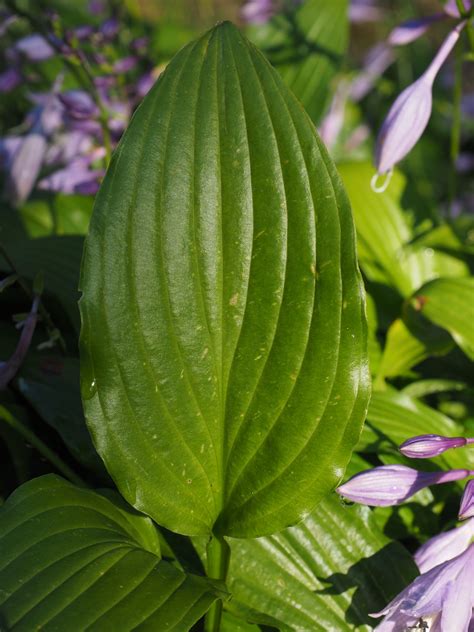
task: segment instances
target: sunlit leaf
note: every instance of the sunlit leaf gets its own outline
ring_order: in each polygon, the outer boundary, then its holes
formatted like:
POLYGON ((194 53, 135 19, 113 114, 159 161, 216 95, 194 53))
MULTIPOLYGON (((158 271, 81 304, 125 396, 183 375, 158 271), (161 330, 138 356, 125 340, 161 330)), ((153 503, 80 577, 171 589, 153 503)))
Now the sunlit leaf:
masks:
POLYGON ((140 107, 115 155, 97 200, 85 253, 82 281, 82 376, 85 411, 95 444, 126 500, 172 530, 186 534, 207 534, 212 530, 237 537, 272 533, 300 520, 339 481, 360 431, 368 398, 365 315, 350 207, 337 173, 304 111, 262 55, 229 23, 221 24, 178 54, 140 107))

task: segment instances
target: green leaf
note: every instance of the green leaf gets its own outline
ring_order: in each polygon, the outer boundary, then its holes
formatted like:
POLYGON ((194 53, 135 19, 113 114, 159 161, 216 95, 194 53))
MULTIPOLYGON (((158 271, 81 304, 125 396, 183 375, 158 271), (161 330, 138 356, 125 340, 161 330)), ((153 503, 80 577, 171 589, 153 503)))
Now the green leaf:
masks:
POLYGON ((25 632, 38 629, 51 631, 76 630, 119 630, 124 632, 138 629, 186 631, 201 617, 216 598, 224 596, 216 583, 200 577, 185 574, 167 562, 161 560, 157 532, 149 519, 134 512, 121 501, 115 502, 97 493, 76 487, 53 474, 30 481, 17 489, 0 510, 0 624, 3 629, 25 632))
POLYGON ((115 155, 96 202, 85 252, 82 279, 82 386, 86 417, 97 448, 118 487, 130 503, 170 529, 185 534, 208 534, 213 528, 222 535, 253 536, 274 532, 303 518, 340 479, 360 431, 368 399, 365 316, 350 207, 337 174, 308 117, 263 56, 229 23, 223 23, 180 52, 142 103, 115 155))
POLYGON ((320 503, 317 508, 302 524, 272 536, 250 540, 231 540, 232 554, 228 582, 233 598, 228 607, 245 615, 251 608, 256 622, 267 622, 258 613, 271 617, 279 622, 278 628, 283 631, 304 630, 323 632, 330 630, 370 630, 375 622, 367 615, 382 608, 418 574, 415 565, 403 547, 385 537, 378 528, 369 508, 359 506, 345 507, 339 498, 331 496, 320 503))
POLYGON ((448 331, 459 346, 469 358, 474 359, 474 277, 455 279, 437 279, 420 288, 411 301, 413 307, 432 322, 448 331))
POLYGON ((302 103, 315 123, 319 122, 331 95, 331 81, 339 68, 347 47, 349 30, 348 11, 348 0, 306 0, 294 11, 278 15, 269 24, 253 27, 250 31, 250 36, 262 49, 270 61, 277 69, 290 89, 302 103))
POLYGON ((347 163, 338 166, 352 205, 358 238, 358 250, 362 269, 371 281, 382 283, 396 288, 402 296, 408 297, 424 283, 439 276, 463 276, 469 273, 468 266, 458 258, 412 242, 415 236, 410 217, 403 209, 401 200, 405 187, 405 180, 400 172, 395 172, 387 191, 383 193, 376 193, 371 189, 370 182, 375 170, 369 163, 347 163))
MULTIPOLYGON (((398 376, 402 376, 406 374, 408 370, 415 366, 431 355, 445 354, 452 348, 453 344, 449 337, 442 335, 436 337, 432 336, 431 340, 422 339, 414 335, 406 325, 403 320, 397 319, 392 324, 387 333, 387 337, 377 377, 377 384, 382 386, 385 379, 398 376)), ((446 333, 440 330, 442 334, 446 333)))

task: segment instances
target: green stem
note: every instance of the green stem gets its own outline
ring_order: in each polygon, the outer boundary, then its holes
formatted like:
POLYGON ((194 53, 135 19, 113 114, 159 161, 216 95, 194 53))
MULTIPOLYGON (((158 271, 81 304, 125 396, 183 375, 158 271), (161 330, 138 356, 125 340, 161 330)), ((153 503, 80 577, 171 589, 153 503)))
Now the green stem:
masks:
POLYGON ((449 214, 452 218, 454 200, 456 196, 457 186, 457 172, 456 165, 459 155, 460 150, 461 128, 461 108, 462 86, 462 67, 463 51, 460 46, 456 49, 454 82, 453 97, 453 119, 451 129, 450 156, 451 162, 451 166, 449 188, 449 214))
MULTIPOLYGON (((227 576, 231 551, 229 546, 223 537, 213 535, 207 546, 207 577, 214 579, 218 579, 225 582, 227 576)), ((205 632, 219 632, 221 623, 222 611, 222 601, 220 600, 212 605, 205 618, 205 624, 204 626, 205 632)))
POLYGON ((82 487, 86 487, 85 482, 53 451, 25 425, 11 414, 6 408, 0 405, 0 419, 5 422, 18 433, 41 454, 60 472, 72 483, 82 487))
MULTIPOLYGON (((31 301, 34 299, 34 293, 28 284, 20 274, 13 261, 10 257, 2 243, 0 241, 0 253, 10 268, 12 273, 17 276, 17 282, 31 301)), ((61 335, 59 330, 54 323, 49 313, 41 302, 39 306, 39 312, 43 319, 50 337, 51 337, 54 332, 58 332, 58 341, 63 352, 66 351, 66 346, 64 340, 61 335)))

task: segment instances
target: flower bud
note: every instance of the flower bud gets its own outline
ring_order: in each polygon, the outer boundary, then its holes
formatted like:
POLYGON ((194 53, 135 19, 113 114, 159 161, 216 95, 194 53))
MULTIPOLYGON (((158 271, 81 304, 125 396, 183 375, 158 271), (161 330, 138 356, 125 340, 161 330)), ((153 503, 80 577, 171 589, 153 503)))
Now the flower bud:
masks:
POLYGON ((432 434, 426 434, 411 438, 404 442, 399 448, 401 453, 410 458, 431 458, 439 455, 449 449, 463 446, 469 443, 473 443, 474 439, 459 437, 448 437, 432 434))
POLYGON ((426 32, 432 24, 445 18, 446 16, 441 13, 418 19, 409 20, 400 24, 393 29, 390 33, 387 40, 389 44, 396 46, 407 44, 414 41, 426 33, 426 32))
POLYGON ((423 75, 400 94, 391 107, 379 133, 376 146, 375 162, 378 173, 383 174, 390 172, 394 165, 405 157, 417 142, 426 128, 432 110, 432 88, 433 82, 440 68, 459 38, 460 33, 466 22, 464 22, 457 25, 447 37, 430 65, 423 75))
POLYGON ((356 475, 336 490, 343 497, 355 502, 372 506, 387 506, 399 504, 427 486, 461 479, 471 475, 472 471, 461 469, 457 470, 430 472, 423 472, 401 465, 385 465, 362 472, 356 475))

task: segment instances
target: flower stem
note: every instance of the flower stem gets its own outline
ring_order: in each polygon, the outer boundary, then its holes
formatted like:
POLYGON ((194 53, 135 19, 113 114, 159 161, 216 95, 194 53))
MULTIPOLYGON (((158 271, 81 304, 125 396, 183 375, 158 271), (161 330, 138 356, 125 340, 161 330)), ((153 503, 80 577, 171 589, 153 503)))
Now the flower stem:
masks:
POLYGON ((5 422, 19 434, 41 454, 60 472, 72 483, 81 487, 86 487, 85 483, 62 459, 62 458, 53 451, 23 423, 12 415, 7 409, 0 405, 0 419, 5 422))
MULTIPOLYGON (((207 577, 214 579, 218 579, 225 582, 227 576, 231 551, 229 546, 223 537, 213 535, 207 546, 207 577)), ((222 601, 220 600, 212 605, 205 618, 205 622, 204 626, 205 632, 219 632, 221 623, 222 611, 222 601)))
POLYGON ((449 188, 449 215, 452 219, 454 201, 456 196, 457 188, 457 170, 456 166, 460 150, 461 126, 461 108, 462 86, 462 67, 463 49, 460 47, 456 49, 455 60, 454 85, 453 92, 453 119, 451 129, 450 154, 451 166, 449 188))

